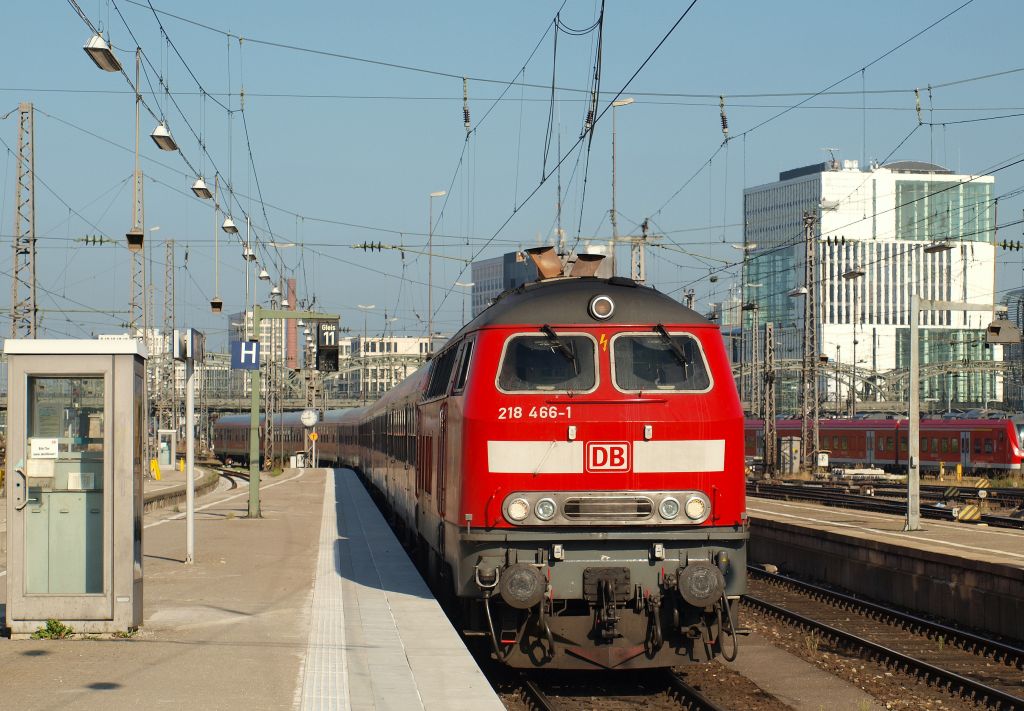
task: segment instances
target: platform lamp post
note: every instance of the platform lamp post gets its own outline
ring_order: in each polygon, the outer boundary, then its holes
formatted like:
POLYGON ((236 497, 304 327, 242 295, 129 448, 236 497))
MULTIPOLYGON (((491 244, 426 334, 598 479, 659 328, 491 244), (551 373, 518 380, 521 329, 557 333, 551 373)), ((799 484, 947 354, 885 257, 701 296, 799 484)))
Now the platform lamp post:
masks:
MULTIPOLYGON (((466 322, 466 312, 465 308, 466 302, 466 291, 463 291, 462 306, 462 321, 464 326, 466 322)), ((471 289, 475 284, 475 282, 464 282, 456 281, 454 285, 466 289, 471 289)))
POLYGON ((854 280, 864 277, 865 273, 862 269, 855 267, 842 275, 843 279, 850 284, 852 293, 852 314, 853 336, 852 371, 850 393, 850 418, 856 417, 857 385, 857 352, 858 338, 857 327, 860 321, 858 298, 858 287, 854 280))
POLYGON ((432 238, 433 224, 432 209, 433 199, 439 197, 444 197, 447 191, 436 191, 429 194, 428 244, 428 348, 428 352, 432 354, 432 342, 433 334, 432 321, 433 317, 432 302, 432 238))
POLYGON ((615 256, 618 237, 616 198, 616 165, 617 161, 616 154, 616 109, 633 104, 635 99, 630 97, 612 101, 612 136, 611 167, 612 171, 611 180, 611 201, 610 218, 612 229, 612 239, 610 247, 611 267, 612 275, 615 276, 616 261, 615 256))

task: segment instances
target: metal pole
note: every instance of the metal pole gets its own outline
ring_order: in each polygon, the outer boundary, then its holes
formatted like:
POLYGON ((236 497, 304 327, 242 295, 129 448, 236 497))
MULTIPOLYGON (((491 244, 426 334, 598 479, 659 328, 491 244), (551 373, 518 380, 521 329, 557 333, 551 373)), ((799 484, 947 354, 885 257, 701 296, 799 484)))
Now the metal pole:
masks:
MULTIPOLYGON (((195 419, 194 415, 195 375, 194 358, 190 356, 185 360, 186 390, 186 484, 186 564, 194 564, 195 542, 195 528, 194 453, 194 439, 195 419)), ((192 333, 190 329, 186 331, 192 339, 192 333)))
POLYGON ((612 238, 610 248, 611 268, 611 272, 614 277, 615 273, 615 253, 618 240, 618 236, 616 200, 616 111, 613 101, 612 112, 612 179, 611 206, 610 217, 612 229, 612 238))
POLYGON ((851 402, 850 413, 851 419, 856 416, 857 385, 856 381, 857 375, 857 346, 858 342, 857 327, 859 318, 858 307, 858 292, 856 278, 851 285, 853 288, 852 301, 854 310, 853 319, 853 348, 852 371, 850 393, 850 398, 851 402))
POLYGON ((433 194, 428 198, 429 207, 428 230, 428 335, 428 354, 432 354, 432 336, 433 332, 432 325, 432 317, 433 313, 432 308, 432 229, 433 225, 432 218, 432 208, 433 194))
POLYGON ((920 531, 920 492, 919 449, 920 388, 919 335, 920 300, 917 292, 912 290, 911 297, 910 326, 910 401, 908 417, 908 464, 907 495, 907 513, 905 531, 920 531))
MULTIPOLYGON (((260 475, 259 456, 259 414, 261 382, 259 369, 249 370, 251 395, 249 449, 249 495, 248 518, 261 518, 259 490, 260 475)), ((257 305, 253 306, 253 318, 254 340, 259 340, 262 309, 257 305)))

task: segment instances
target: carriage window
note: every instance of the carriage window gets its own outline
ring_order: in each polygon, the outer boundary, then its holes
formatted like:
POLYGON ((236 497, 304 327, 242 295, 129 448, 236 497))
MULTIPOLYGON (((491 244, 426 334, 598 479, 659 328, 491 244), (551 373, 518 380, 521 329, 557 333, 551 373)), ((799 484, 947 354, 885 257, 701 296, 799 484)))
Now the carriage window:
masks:
POLYGON ((625 392, 656 390, 701 392, 711 389, 711 381, 706 362, 697 340, 693 336, 682 334, 658 335, 629 335, 617 335, 613 340, 614 381, 617 388, 625 392))
POLYGON ((992 439, 986 438, 984 444, 984 453, 989 454, 994 453, 994 447, 992 439))
POLYGON ((507 392, 552 391, 590 391, 596 386, 595 343, 590 337, 582 335, 567 335, 559 332, 554 338, 540 333, 514 336, 507 342, 499 372, 497 383, 500 390, 507 392))
POLYGON ((956 438, 950 438, 950 451, 954 453, 959 453, 959 440, 956 438))

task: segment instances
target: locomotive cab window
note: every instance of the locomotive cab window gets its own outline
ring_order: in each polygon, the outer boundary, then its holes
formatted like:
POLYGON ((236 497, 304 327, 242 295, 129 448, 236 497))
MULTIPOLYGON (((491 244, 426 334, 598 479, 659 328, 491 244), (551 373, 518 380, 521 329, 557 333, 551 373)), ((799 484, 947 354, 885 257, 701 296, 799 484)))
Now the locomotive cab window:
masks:
POLYGON ((511 336, 506 342, 497 379, 497 387, 504 392, 568 391, 585 392, 594 390, 597 380, 595 363, 596 343, 589 335, 557 333, 549 328, 547 332, 511 336))
POLYGON ((612 338, 613 380, 616 388, 625 392, 650 391, 708 392, 711 388, 711 377, 702 349, 696 338, 688 334, 669 334, 662 329, 654 333, 619 334, 612 338))

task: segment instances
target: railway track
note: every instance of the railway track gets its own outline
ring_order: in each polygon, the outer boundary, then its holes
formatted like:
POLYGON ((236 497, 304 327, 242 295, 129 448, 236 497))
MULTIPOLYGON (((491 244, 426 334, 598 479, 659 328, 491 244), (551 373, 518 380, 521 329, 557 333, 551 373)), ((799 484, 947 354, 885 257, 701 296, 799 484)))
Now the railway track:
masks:
POLYGON ((687 711, 727 711, 730 707, 719 705, 688 683, 676 671, 665 669, 637 673, 606 676, 596 679, 593 674, 546 673, 542 677, 523 672, 517 674, 511 684, 498 682, 495 687, 507 689, 503 695, 517 694, 524 704, 535 711, 558 711, 582 709, 683 709, 687 711))
MULTIPOLYGON (((750 482, 747 486, 747 495, 768 499, 805 501, 858 510, 903 515, 906 511, 906 502, 897 500, 881 499, 874 496, 848 493, 839 490, 800 486, 771 484, 759 482, 750 482)), ((982 513, 977 520, 963 523, 985 524, 993 527, 1008 528, 1024 530, 1024 518, 982 513)), ((949 521, 954 520, 950 507, 922 506, 920 512, 922 518, 949 521)))
POLYGON ((827 644, 858 653, 950 693, 1001 711, 1024 711, 1024 648, 1009 643, 991 639, 800 581, 751 568, 750 591, 744 599, 745 605, 811 633, 812 645, 827 644))

